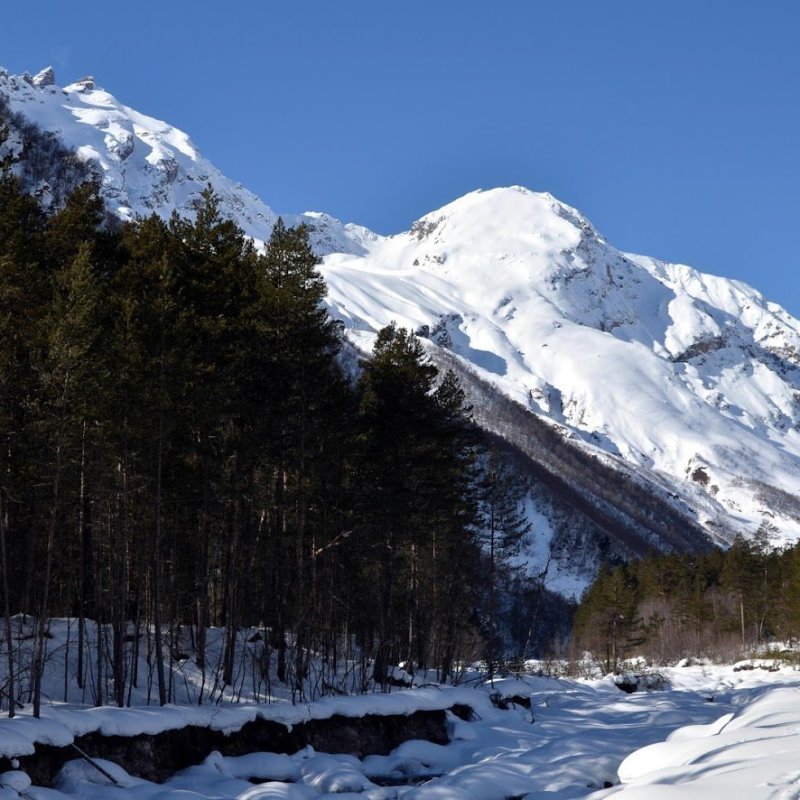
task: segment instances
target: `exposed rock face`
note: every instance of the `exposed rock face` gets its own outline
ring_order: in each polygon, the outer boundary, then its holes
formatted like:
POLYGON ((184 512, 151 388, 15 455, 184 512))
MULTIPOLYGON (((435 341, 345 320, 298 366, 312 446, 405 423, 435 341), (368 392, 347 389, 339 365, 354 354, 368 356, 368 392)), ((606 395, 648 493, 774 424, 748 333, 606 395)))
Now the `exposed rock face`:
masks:
POLYGON ((55 73, 52 67, 48 66, 35 75, 32 80, 32 84, 37 87, 46 87, 55 85, 55 73))

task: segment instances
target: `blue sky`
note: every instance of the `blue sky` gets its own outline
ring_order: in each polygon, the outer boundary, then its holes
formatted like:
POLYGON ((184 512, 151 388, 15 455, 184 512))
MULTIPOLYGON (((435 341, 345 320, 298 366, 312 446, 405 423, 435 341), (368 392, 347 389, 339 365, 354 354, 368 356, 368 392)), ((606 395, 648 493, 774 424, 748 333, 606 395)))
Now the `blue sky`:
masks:
POLYGON ((670 0, 548 0, 362 2, 358 0, 308 0, 298 3, 246 0, 225 4, 208 0, 123 3, 42 0, 5 5, 0 22, 0 63, 14 73, 52 64, 62 85, 89 73, 123 102, 184 129, 218 167, 253 190, 278 211, 322 210, 387 234, 405 229, 414 219, 472 189, 515 184, 548 191, 583 211, 614 245, 744 280, 800 316, 800 44, 800 3, 789 0, 670 0))

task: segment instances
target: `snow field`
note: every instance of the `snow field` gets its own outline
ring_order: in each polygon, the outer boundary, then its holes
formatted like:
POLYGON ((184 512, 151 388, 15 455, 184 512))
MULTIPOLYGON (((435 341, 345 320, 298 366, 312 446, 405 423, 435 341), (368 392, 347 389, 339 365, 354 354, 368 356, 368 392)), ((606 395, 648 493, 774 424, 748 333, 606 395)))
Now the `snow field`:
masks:
POLYGON ((581 214, 547 194, 512 187, 471 193, 420 219, 409 232, 373 241, 363 256, 328 254, 323 264, 331 313, 342 320, 357 346, 366 334, 394 321, 413 330, 447 321, 448 347, 484 380, 530 409, 572 429, 586 441, 655 476, 665 478, 694 510, 700 522, 728 533, 754 531, 766 517, 778 527, 777 541, 795 541, 800 535, 800 524, 793 514, 769 505, 749 481, 760 481, 796 494, 800 440, 800 375, 796 355, 800 348, 800 323, 747 285, 619 251, 607 244, 581 214), (686 479, 700 466, 709 477, 704 485, 686 479))

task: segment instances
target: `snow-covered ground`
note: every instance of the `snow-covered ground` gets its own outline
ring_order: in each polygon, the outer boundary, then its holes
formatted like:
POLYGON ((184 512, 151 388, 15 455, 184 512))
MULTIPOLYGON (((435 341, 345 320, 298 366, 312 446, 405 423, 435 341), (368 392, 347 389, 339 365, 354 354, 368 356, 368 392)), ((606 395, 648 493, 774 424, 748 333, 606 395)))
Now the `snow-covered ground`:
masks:
MULTIPOLYGON (((450 717, 451 744, 443 746, 420 741, 405 742, 388 756, 355 757, 318 753, 308 748, 296 754, 258 754, 229 758, 212 752, 203 764, 182 771, 160 786, 131 776, 108 761, 100 765, 117 780, 117 787, 86 761, 72 761, 61 770, 53 789, 30 786, 26 776, 18 771, 0 776, 0 799, 21 797, 43 800, 131 798, 135 800, 255 800, 259 798, 404 800, 499 800, 503 798, 562 800, 587 797, 597 800, 622 792, 621 800, 676 800, 696 798, 795 798, 800 796, 800 674, 787 666, 777 671, 713 666, 685 666, 662 670, 669 689, 623 694, 609 677, 582 680, 526 677, 497 681, 494 687, 416 690, 333 701, 339 714, 348 705, 352 714, 402 713, 469 700, 477 712, 472 722, 450 717), (488 701, 491 690, 506 696, 531 697, 532 713, 519 706, 500 711, 488 701)), ((0 744, 12 751, 14 735, 48 739, 84 731, 88 716, 54 706, 40 722, 25 717, 0 723, 0 744)), ((98 709, 95 713, 109 731, 169 728, 178 715, 207 712, 151 709, 123 710, 98 709)), ((299 709, 273 703, 262 713, 289 721, 332 713, 318 703, 299 709)), ((220 720, 252 712, 217 707, 220 720)))

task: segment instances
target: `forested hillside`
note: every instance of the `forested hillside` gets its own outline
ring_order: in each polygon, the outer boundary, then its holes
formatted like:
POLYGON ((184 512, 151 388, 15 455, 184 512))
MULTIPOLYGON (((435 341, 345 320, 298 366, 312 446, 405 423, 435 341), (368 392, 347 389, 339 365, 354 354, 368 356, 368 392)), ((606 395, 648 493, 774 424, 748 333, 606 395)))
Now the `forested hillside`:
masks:
POLYGON ((206 670, 206 632, 211 626, 225 629, 225 649, 218 679, 229 685, 236 671, 237 636, 244 627, 261 629, 263 668, 275 663, 278 677, 299 697, 333 690, 339 666, 361 660, 363 681, 384 682, 401 661, 407 669, 436 668, 444 680, 466 660, 485 657, 492 667, 505 654, 534 646, 532 610, 542 608, 542 588, 509 567, 518 543, 528 528, 518 509, 523 496, 499 458, 483 444, 453 373, 439 374, 415 336, 393 325, 381 330, 371 357, 362 361, 355 379, 339 365, 340 330, 320 306, 325 290, 305 228, 276 227, 262 254, 233 222, 221 218, 213 191, 206 191, 194 220, 149 218, 122 224, 108 216, 92 183, 75 190, 60 210, 48 216, 7 170, 0 181, 0 531, 5 660, 3 697, 39 702, 50 617, 77 617, 78 684, 92 672, 94 701, 124 704, 137 680, 153 680, 160 703, 170 701, 172 660, 190 658, 206 670), (20 664, 21 619, 36 619, 33 664, 20 664), (330 664, 331 685, 307 687, 309 663, 318 658, 330 664), (146 679, 135 667, 145 647, 152 672, 146 679), (87 629, 100 642, 88 665, 87 629))
POLYGON ((770 526, 764 525, 753 540, 737 539, 728 551, 714 550, 705 554, 653 554, 643 559, 603 569, 583 597, 575 617, 574 646, 577 652, 590 651, 608 672, 617 670, 621 661, 630 656, 642 657, 662 666, 683 658, 708 657, 718 661, 734 661, 774 641, 790 646, 800 633, 800 546, 783 549, 773 547, 770 526))
MULTIPOLYGON (((407 231, 387 237, 320 212, 283 215, 288 228, 304 222, 325 283, 323 305, 344 333, 339 360, 354 381, 361 372, 357 362, 372 350, 379 331, 391 324, 415 332, 439 373, 455 372, 478 427, 490 434, 527 489, 526 514, 535 531, 524 538, 517 562, 566 597, 576 597, 595 576, 598 564, 657 551, 695 552, 731 544, 737 534, 751 537, 766 520, 777 527, 776 540, 789 545, 800 537, 800 504, 796 501, 800 458, 800 322, 750 286, 690 268, 620 251, 607 241, 582 213, 550 195, 517 186, 472 192, 416 220, 407 231)), ((0 126, 6 129, 0 159, 13 160, 12 172, 48 213, 62 208, 69 193, 93 177, 108 211, 118 220, 135 223, 155 213, 166 224, 174 215, 194 221, 203 188, 212 187, 219 216, 236 224, 261 249, 279 216, 259 198, 221 173, 181 129, 128 107, 88 77, 60 87, 52 70, 14 76, 0 68, 0 126)))

